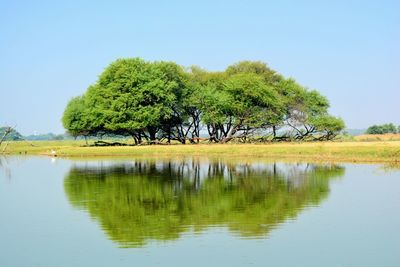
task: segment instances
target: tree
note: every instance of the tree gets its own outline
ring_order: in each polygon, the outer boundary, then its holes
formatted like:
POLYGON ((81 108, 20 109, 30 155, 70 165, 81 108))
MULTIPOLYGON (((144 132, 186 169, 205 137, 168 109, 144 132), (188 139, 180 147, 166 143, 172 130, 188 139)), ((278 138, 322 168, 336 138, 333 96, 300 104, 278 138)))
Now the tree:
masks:
POLYGON ((89 120, 89 114, 88 114, 84 96, 79 96, 73 98, 69 101, 65 110, 63 114, 62 121, 64 127, 68 132, 72 136, 76 138, 78 136, 82 136, 86 137, 95 132, 90 129, 94 126, 89 120))
POLYGON ((232 107, 233 99, 230 94, 223 90, 219 90, 214 86, 210 85, 203 88, 202 93, 202 100, 201 109, 203 114, 202 118, 202 122, 206 125, 209 136, 209 140, 215 142, 221 142, 227 135, 230 130, 232 123, 233 118, 232 107))
POLYGON ((226 127, 224 137, 221 142, 228 142, 238 134, 242 136, 246 136, 253 131, 266 125, 276 115, 280 108, 280 100, 276 91, 265 83, 261 76, 253 73, 242 73, 231 76, 225 83, 225 90, 231 96, 231 101, 227 116, 226 127))
POLYGON ((383 131, 385 133, 397 133, 397 130, 396 126, 392 123, 388 123, 390 124, 386 124, 382 125, 383 131))
POLYGON ((315 131, 321 135, 317 138, 320 140, 330 140, 332 139, 345 128, 345 124, 343 120, 340 118, 335 117, 330 115, 324 115, 322 116, 312 117, 309 121, 312 126, 315 127, 315 131))
POLYGON ((174 104, 178 101, 184 82, 184 74, 182 68, 176 64, 171 62, 146 62, 138 58, 131 59, 121 59, 114 62, 101 74, 96 85, 92 86, 88 92, 88 97, 92 107, 91 113, 101 118, 98 126, 102 125, 105 131, 122 134, 129 134, 134 138, 135 142, 140 143, 143 137, 151 141, 155 141, 158 133, 162 127, 162 122, 168 121, 173 115, 173 111, 174 104))
POLYGON ((328 114, 329 101, 315 90, 310 91, 296 83, 296 81, 292 79, 286 79, 279 82, 277 86, 278 90, 282 96, 285 113, 282 125, 278 125, 275 127, 282 127, 292 129, 292 131, 287 132, 287 136, 285 138, 293 137, 298 140, 303 140, 307 138, 314 139, 313 135, 318 134, 320 139, 326 139, 328 140, 332 138, 345 128, 344 122, 339 118, 334 117, 328 114))
POLYGON ((392 133, 396 133, 398 132, 396 126, 392 123, 387 123, 389 124, 377 125, 373 125, 369 127, 366 131, 367 134, 381 134, 392 133))
POLYGON ((14 141, 23 140, 23 136, 17 131, 12 127, 4 126, 6 127, 0 127, 0 144, 4 141, 14 141))
POLYGON ((202 120, 207 126, 211 141, 226 143, 235 138, 241 138, 244 140, 262 127, 269 127, 277 122, 282 116, 282 102, 274 86, 282 77, 267 67, 265 63, 259 62, 243 61, 236 64, 229 66, 224 73, 208 73, 195 69, 202 84, 205 96, 203 105, 201 109, 204 115, 202 120))

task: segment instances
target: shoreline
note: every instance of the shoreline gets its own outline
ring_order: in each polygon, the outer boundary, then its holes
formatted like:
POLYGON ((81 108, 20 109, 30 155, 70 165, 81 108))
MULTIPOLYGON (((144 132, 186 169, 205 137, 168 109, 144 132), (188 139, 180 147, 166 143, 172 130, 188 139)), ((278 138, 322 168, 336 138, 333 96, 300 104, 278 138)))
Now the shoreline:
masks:
POLYGON ((307 161, 307 160, 323 162, 348 162, 371 163, 400 163, 400 141, 385 141, 363 142, 359 141, 343 142, 321 142, 287 143, 247 144, 205 144, 169 145, 121 146, 105 147, 83 146, 85 142, 79 141, 43 141, 29 142, 17 141, 15 142, 9 142, 7 149, 3 155, 39 155, 64 158, 92 158, 107 157, 111 158, 132 157, 159 157, 163 158, 170 157, 205 157, 233 159, 235 158, 262 159, 270 159, 275 160, 282 159, 307 161))

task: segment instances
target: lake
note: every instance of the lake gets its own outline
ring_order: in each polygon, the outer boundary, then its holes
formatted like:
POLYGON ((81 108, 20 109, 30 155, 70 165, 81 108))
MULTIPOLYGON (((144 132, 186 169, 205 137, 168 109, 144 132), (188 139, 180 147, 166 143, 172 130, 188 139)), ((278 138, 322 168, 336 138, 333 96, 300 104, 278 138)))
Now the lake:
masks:
POLYGON ((400 267, 400 171, 376 165, 360 164, 276 162, 246 159, 177 158, 173 159, 116 159, 72 160, 43 157, 0 157, 0 266, 247 266, 379 266, 400 267))

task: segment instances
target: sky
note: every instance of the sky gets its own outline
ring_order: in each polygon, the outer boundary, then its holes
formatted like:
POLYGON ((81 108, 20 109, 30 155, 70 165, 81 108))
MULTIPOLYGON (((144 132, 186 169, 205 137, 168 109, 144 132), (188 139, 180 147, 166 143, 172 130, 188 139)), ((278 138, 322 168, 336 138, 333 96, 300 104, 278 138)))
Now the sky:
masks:
POLYGON ((146 60, 169 60, 185 66, 197 65, 212 71, 223 70, 229 65, 242 60, 258 60, 266 62, 271 68, 287 77, 292 77, 304 86, 317 90, 328 98, 331 104, 330 112, 344 119, 348 128, 366 128, 371 125, 392 122, 400 126, 400 1, 286 1, 215 1, 173 1, 36 1, 0 0, 0 125, 16 126, 17 130, 25 135, 36 133, 64 133, 61 118, 66 104, 72 97, 83 94, 89 85, 95 82, 103 70, 114 60, 125 57, 140 57, 146 60))

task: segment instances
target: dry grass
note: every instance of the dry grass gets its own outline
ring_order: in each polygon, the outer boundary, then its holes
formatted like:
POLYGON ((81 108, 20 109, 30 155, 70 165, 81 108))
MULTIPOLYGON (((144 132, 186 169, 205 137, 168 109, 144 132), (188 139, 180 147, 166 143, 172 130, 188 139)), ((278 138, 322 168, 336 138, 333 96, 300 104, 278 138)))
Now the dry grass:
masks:
POLYGON ((101 156, 124 157, 136 157, 140 156, 151 157, 174 157, 199 156, 231 158, 240 158, 291 159, 301 160, 324 161, 363 162, 400 162, 400 141, 395 141, 387 142, 383 141, 353 142, 318 142, 296 143, 250 144, 211 144, 189 145, 161 145, 146 146, 96 147, 85 147, 83 141, 42 141, 30 143, 24 142, 10 142, 5 153, 12 154, 20 154, 51 155, 51 150, 56 150, 57 156, 64 157, 96 157, 101 156))
POLYGON ((355 136, 354 139, 356 141, 370 142, 371 141, 400 141, 400 134, 367 134, 363 135, 355 136))

